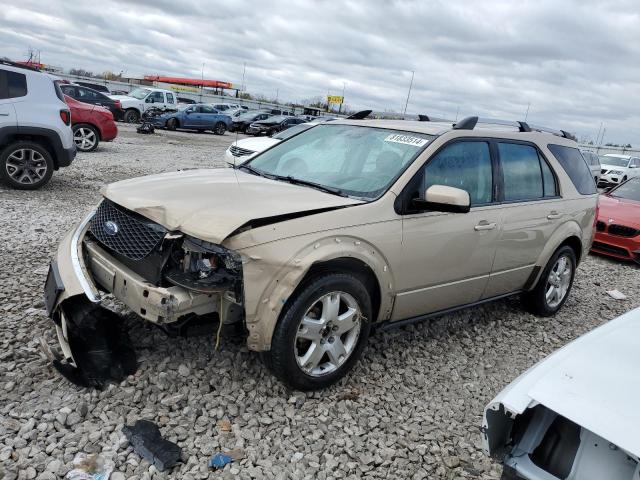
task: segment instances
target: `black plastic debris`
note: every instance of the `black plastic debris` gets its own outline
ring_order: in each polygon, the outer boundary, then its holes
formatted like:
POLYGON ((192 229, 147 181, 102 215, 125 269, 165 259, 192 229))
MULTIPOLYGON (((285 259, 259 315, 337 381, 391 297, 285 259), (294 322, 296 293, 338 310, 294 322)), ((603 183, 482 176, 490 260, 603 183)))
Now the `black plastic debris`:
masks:
POLYGON ((147 121, 145 121, 136 129, 137 133, 144 134, 153 134, 155 130, 154 126, 151 122, 147 121))
POLYGON ((132 445, 135 452, 152 464, 160 471, 164 471, 171 468, 180 460, 181 454, 181 450, 179 446, 174 443, 167 440, 163 439, 159 429, 153 422, 145 420, 138 420, 133 426, 125 425, 122 431, 132 445))
POLYGON ((124 328, 122 318, 118 315, 111 311, 93 304, 87 300, 66 302, 63 307, 67 323, 67 335, 76 366, 57 359, 53 361, 54 367, 67 379, 78 386, 102 389, 110 382, 120 382, 136 371, 137 367, 136 355, 129 338, 124 328))

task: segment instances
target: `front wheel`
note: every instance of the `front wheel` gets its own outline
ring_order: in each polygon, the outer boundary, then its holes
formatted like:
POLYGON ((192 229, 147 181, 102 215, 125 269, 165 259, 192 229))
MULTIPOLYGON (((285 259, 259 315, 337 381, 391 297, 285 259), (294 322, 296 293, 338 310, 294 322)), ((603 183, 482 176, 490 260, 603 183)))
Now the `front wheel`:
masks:
POLYGON ((166 123, 166 129, 174 131, 178 126, 178 120, 175 118, 170 118, 166 123))
POLYGON ((74 138, 74 142, 78 150, 84 152, 89 152, 95 150, 99 143, 99 133, 94 126, 87 124, 77 124, 72 127, 74 138))
POLYGON ((124 115, 124 121, 127 123, 138 123, 140 119, 140 115, 138 111, 134 109, 127 109, 124 115))
POLYGON ((545 317, 552 316, 560 309, 567 299, 573 284, 576 266, 576 256, 572 248, 568 246, 563 246, 556 251, 547 264, 535 288, 531 291, 524 294, 523 300, 526 307, 533 314, 545 317))
POLYGON ((270 351, 264 353, 265 363, 278 378, 294 388, 305 391, 324 388, 338 381, 351 369, 361 354, 369 335, 372 310, 370 294, 361 281, 352 275, 339 273, 325 275, 310 281, 299 290, 286 307, 274 331, 270 351))
POLYGON ((224 135, 226 128, 225 124, 222 122, 217 122, 214 127, 213 132, 218 135, 224 135))

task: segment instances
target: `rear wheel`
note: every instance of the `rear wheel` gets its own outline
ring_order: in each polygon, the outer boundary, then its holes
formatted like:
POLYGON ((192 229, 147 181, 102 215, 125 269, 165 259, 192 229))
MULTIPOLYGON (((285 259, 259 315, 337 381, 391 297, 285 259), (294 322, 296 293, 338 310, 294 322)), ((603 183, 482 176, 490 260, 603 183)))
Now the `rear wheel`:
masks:
POLYGON ((41 145, 35 142, 29 141, 19 141, 6 146, 0 154, 0 177, 8 183, 13 188, 25 190, 33 190, 41 187, 49 181, 53 173, 54 166, 51 154, 41 145))
POLYGON ((556 251, 547 264, 535 288, 531 291, 526 293, 523 298, 524 303, 528 310, 537 315, 546 317, 554 315, 562 306, 565 302, 570 292, 573 282, 576 266, 576 255, 572 248, 568 246, 563 246, 556 251))
POLYGON ((326 387, 338 381, 351 369, 361 354, 369 335, 372 310, 369 292, 360 280, 348 274, 329 274, 310 281, 300 289, 290 301, 278 323, 274 332, 270 351, 264 353, 265 363, 277 377, 292 387, 302 390, 312 390, 326 387))
POLYGON ((74 136, 74 141, 78 150, 84 152, 89 152, 95 150, 99 143, 99 134, 96 128, 88 124, 77 124, 72 127, 74 136))
POLYGON ((217 122, 214 127, 213 132, 218 135, 224 135, 226 128, 225 124, 222 122, 217 122))
POLYGON ((125 111, 124 117, 124 121, 127 123, 138 123, 140 119, 140 115, 138 111, 134 109, 129 109, 125 111))
POLYGON ((175 130, 179 125, 178 119, 172 118, 168 120, 167 119, 166 126, 168 130, 175 130))

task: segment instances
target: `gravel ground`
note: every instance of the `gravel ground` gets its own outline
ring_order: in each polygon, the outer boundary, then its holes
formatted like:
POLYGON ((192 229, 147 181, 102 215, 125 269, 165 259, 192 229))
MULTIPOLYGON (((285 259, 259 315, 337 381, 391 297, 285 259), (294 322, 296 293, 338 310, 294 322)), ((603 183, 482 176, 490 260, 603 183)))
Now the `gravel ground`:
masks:
POLYGON ((590 256, 580 266, 572 294, 556 318, 538 319, 522 311, 516 298, 442 317, 425 324, 375 335, 351 376, 330 389, 306 395, 288 390, 272 378, 255 354, 249 353, 240 338, 224 338, 216 353, 209 338, 172 339, 128 314, 127 320, 141 364, 135 375, 102 391, 81 390, 68 383, 49 365, 39 347, 39 337, 57 348, 54 331, 43 310, 42 291, 47 264, 64 232, 99 200, 99 188, 106 183, 135 176, 190 167, 222 166, 222 153, 235 137, 172 131, 145 136, 136 134, 133 128, 120 125, 120 137, 92 153, 80 154, 72 166, 56 173, 47 188, 34 192, 11 191, 0 184, 0 264, 0 307, 2 326, 0 353, 0 463, 5 479, 28 478, 54 479, 66 475, 77 452, 98 453, 116 464, 112 479, 185 478, 448 478, 499 479, 501 467, 481 453, 479 431, 483 406, 514 377, 551 352, 598 325, 640 304, 640 268, 590 256), (165 437, 181 445, 184 459, 170 474, 158 472, 134 452, 120 432, 124 423, 132 424, 137 419, 155 420, 165 437), (238 447, 244 449, 246 458, 217 473, 207 471, 207 460, 213 453, 238 447), (604 291, 616 287, 629 297, 623 301, 613 301, 604 291))

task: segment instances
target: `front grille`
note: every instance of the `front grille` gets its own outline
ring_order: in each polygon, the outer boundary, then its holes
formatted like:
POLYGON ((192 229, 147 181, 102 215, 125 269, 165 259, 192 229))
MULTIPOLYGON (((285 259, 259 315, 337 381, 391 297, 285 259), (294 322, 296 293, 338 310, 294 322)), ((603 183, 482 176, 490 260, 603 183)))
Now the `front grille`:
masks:
POLYGON ((606 226, 605 222, 601 221, 597 221, 596 226, 596 230, 600 232, 604 232, 606 230, 606 226))
POLYGON ((620 256, 629 258, 629 252, 623 248, 622 248, 596 241, 594 241, 591 247, 595 250, 620 256))
POLYGON ((164 237, 167 232, 165 228, 119 206, 108 200, 104 200, 98 208, 90 224, 90 232, 100 243, 109 249, 131 260, 141 260, 151 253, 164 237), (108 234, 108 227, 111 227, 108 234))
POLYGON ((233 156, 238 157, 243 156, 250 155, 254 153, 254 151, 246 149, 232 145, 230 148, 230 152, 233 156))
POLYGON ((640 232, 640 231, 631 227, 615 224, 613 224, 608 226, 608 234, 613 235, 624 237, 628 237, 628 238, 637 236, 640 232))

